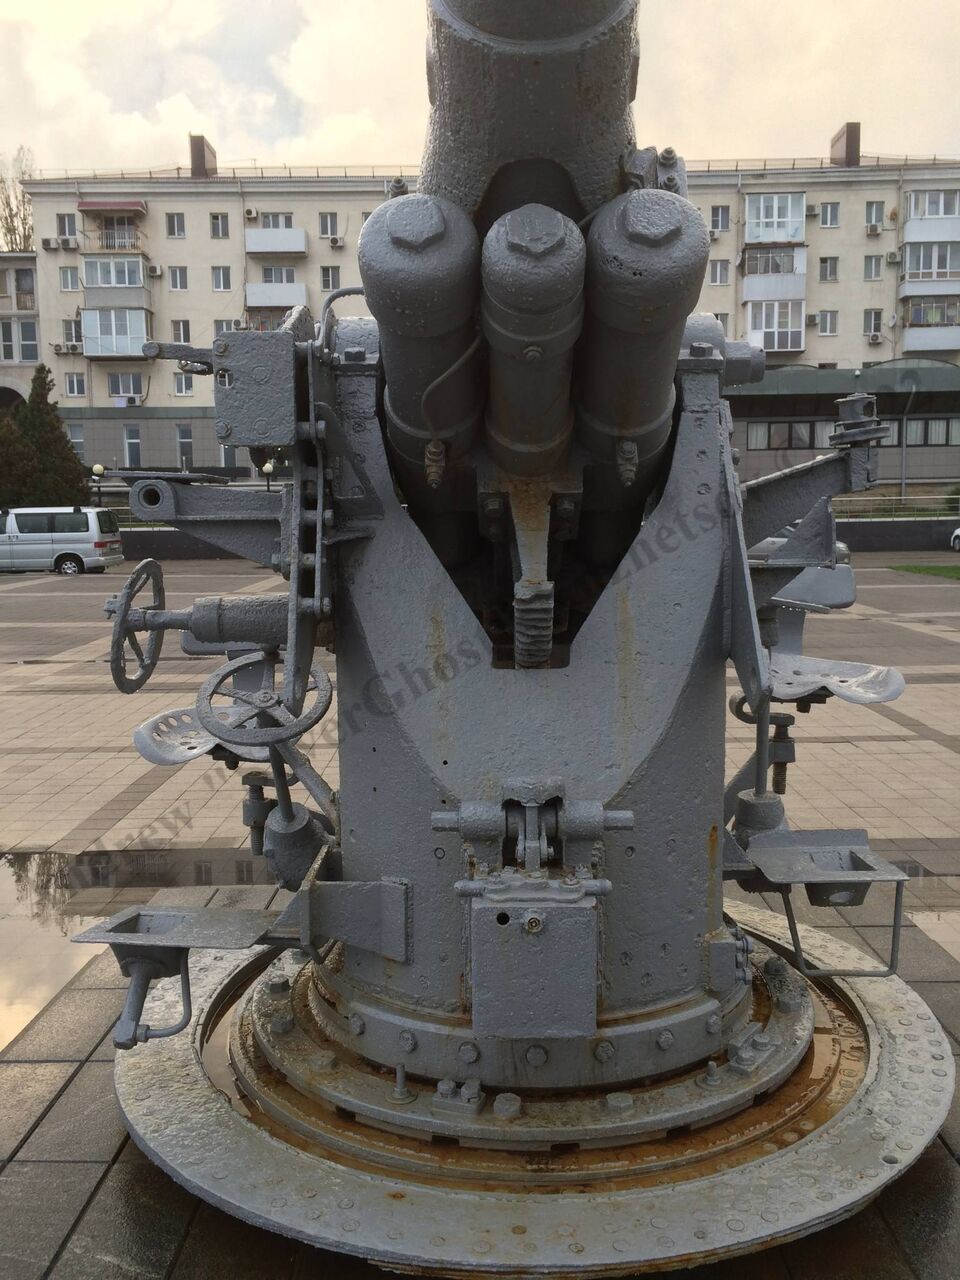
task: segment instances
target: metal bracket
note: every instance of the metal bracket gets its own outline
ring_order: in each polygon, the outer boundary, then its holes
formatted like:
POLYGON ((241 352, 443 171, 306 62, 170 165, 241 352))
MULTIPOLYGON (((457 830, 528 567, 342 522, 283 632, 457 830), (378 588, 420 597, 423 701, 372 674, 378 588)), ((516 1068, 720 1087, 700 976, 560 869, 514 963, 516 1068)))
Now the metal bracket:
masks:
POLYGON ((808 978, 847 977, 856 978, 864 978, 868 977, 883 978, 892 976, 896 971, 898 964, 903 902, 904 881, 899 881, 896 885, 890 956, 887 968, 871 970, 837 969, 824 969, 809 966, 803 952, 794 911, 790 898, 790 887, 781 890, 781 895, 794 949, 794 958, 795 966, 802 975, 808 978))
POLYGON ((301 918, 301 944, 307 948, 314 948, 324 940, 334 939, 392 960, 404 962, 409 959, 409 922, 410 888, 407 881, 384 879, 370 882, 330 881, 314 880, 302 894, 304 909, 301 918))

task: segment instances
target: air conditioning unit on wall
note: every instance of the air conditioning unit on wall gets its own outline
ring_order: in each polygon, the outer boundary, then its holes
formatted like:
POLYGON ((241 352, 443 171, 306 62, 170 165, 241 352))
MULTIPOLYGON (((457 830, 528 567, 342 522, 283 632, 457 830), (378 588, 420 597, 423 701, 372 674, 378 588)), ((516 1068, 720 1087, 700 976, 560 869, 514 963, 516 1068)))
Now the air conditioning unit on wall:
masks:
POLYGON ((59 249, 60 246, 58 238, 43 238, 41 241, 42 248, 47 251, 53 251, 59 249))
POLYGON ((147 275, 151 278, 159 278, 162 276, 163 270, 162 266, 155 264, 150 264, 147 268, 147 275))
POLYGON ((819 313, 809 313, 806 318, 806 323, 808 327, 815 327, 819 325, 819 313))
POLYGON ((259 214, 255 207, 248 207, 244 209, 244 216, 246 220, 255 220, 259 214))
POLYGON ((143 402, 144 397, 141 393, 134 395, 129 395, 125 397, 127 407, 139 407, 143 402))
POLYGON ((336 249, 343 248, 345 244, 345 237, 338 235, 334 235, 329 238, 330 247, 336 249))
POLYGON ((882 335, 878 333, 872 333, 868 335, 868 342, 872 345, 877 345, 881 343, 882 339, 882 335))

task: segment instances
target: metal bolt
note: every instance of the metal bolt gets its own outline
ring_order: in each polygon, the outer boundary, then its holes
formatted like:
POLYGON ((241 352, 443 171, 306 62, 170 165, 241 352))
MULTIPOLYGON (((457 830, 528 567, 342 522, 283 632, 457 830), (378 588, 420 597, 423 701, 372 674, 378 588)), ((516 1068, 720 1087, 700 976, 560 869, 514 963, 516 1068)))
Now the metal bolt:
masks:
POLYGON ((718 1063, 712 1059, 707 1063, 705 1076, 702 1079, 702 1083, 710 1087, 715 1087, 720 1085, 720 1075, 718 1063))
POLYGON ((446 448, 443 441, 436 439, 431 439, 426 446, 424 456, 424 470, 427 483, 431 489, 438 489, 444 477, 446 465, 446 448))
POLYGON ((752 1038, 752 1044, 753 1048, 759 1051, 764 1051, 772 1047, 773 1042, 769 1036, 762 1032, 758 1032, 752 1038))
POLYGON ((439 1097, 447 1099, 452 1098, 455 1094, 457 1090, 456 1082, 450 1078, 442 1078, 437 1085, 437 1093, 439 1097))
POLYGON ((331 597, 323 597, 320 606, 321 615, 325 618, 327 618, 331 616, 333 612, 333 603, 331 597))
POLYGON ((722 1022, 721 1017, 717 1014, 712 1014, 708 1019, 706 1025, 706 1032, 711 1035, 716 1035, 720 1033, 722 1026, 722 1022))
POLYGON ((406 1053, 412 1053, 417 1047, 417 1039, 414 1033, 406 1029, 400 1032, 399 1039, 399 1044, 402 1051, 406 1053))
POLYGON ((502 509, 502 501, 499 497, 491 496, 483 499, 483 509, 486 515, 491 516, 500 516, 502 509))
POLYGON ((387 233, 394 245, 417 252, 422 251, 442 238, 446 230, 445 218, 439 202, 430 196, 422 195, 390 206, 386 218, 387 233))
POLYGON ((273 976, 268 981, 268 991, 275 996, 290 991, 290 984, 289 979, 285 976, 273 976))
POLYGON ((294 1020, 291 1014, 281 1014, 273 1017, 270 1024, 273 1034, 278 1035, 285 1035, 290 1033, 294 1028, 294 1020))
POLYGON ((664 1029, 658 1036, 656 1040, 657 1048, 662 1051, 666 1051, 670 1049, 674 1043, 675 1039, 673 1032, 668 1029, 664 1029))
POLYGON ((476 1063, 480 1057, 480 1051, 476 1044, 469 1042, 463 1042, 458 1049, 458 1059, 465 1064, 470 1065, 476 1063))
POLYGON ((777 1007, 780 1012, 787 1013, 794 1013, 799 1012, 803 1004, 801 997, 797 994, 786 992, 777 996, 777 1007))
POLYGON ((764 965, 764 974, 770 977, 782 977, 786 975, 788 967, 785 961, 782 957, 774 955, 769 957, 764 965))
POLYGON ((471 1103, 479 1101, 482 1091, 480 1078, 471 1078, 465 1082, 461 1088, 460 1093, 461 1098, 464 1102, 471 1103))
POLYGON ((232 433, 232 429, 230 425, 226 423, 218 423, 216 429, 216 434, 218 439, 223 440, 229 438, 232 433))
POLYGON ((525 1061, 530 1067, 538 1068, 546 1064, 548 1057, 547 1049, 541 1045, 532 1045, 527 1048, 525 1055, 525 1061))
POLYGON ((661 151, 659 155, 659 162, 663 165, 668 167, 676 164, 678 159, 676 151, 672 146, 668 146, 661 151))
POLYGON ((496 1117, 503 1120, 510 1120, 518 1118, 522 1110, 522 1101, 519 1095, 507 1092, 499 1094, 494 1101, 493 1110, 496 1117))
MULTIPOLYGON (((637 190, 630 194, 624 204, 622 214, 622 228, 627 240, 651 247, 659 247, 679 237, 683 226, 680 211, 681 207, 675 202, 665 200, 661 192, 653 190, 637 190)), ((669 175, 676 182, 675 175, 669 175)))
POLYGON ((365 1022, 362 1016, 356 1013, 352 1013, 348 1019, 348 1025, 352 1034, 356 1036, 360 1036, 364 1034, 365 1030, 365 1022))
POLYGON ((732 461, 734 466, 738 466, 741 459, 741 452, 739 448, 732 448, 731 453, 732 461))
POLYGON ((212 345, 212 350, 214 354, 221 356, 226 355, 229 349, 229 344, 224 338, 218 338, 212 345))
POLYGON ((713 356, 714 352, 714 347, 712 343, 696 341, 690 344, 689 351, 691 358, 708 358, 713 356))
POLYGON ((414 1096, 407 1085, 406 1072, 406 1068, 401 1062, 396 1068, 395 1084, 391 1093, 392 1099, 399 1102, 405 1102, 411 1100, 414 1096))
POLYGON ((606 1109, 613 1114, 623 1115, 633 1110, 635 1103, 633 1096, 627 1092, 613 1092, 605 1096, 606 1109))
POLYGON ((668 173, 663 181, 663 188, 668 191, 675 192, 679 189, 680 183, 675 173, 668 173))
POLYGON ((543 350, 540 346, 534 345, 530 345, 523 350, 523 358, 526 362, 530 363, 539 361, 543 355, 543 350))
POLYGON ((334 526, 336 517, 334 512, 330 507, 323 512, 323 521, 324 527, 329 528, 334 526))
POLYGON ((596 1045, 593 1052, 595 1060, 602 1064, 610 1063, 616 1057, 616 1049, 612 1042, 608 1040, 603 1040, 596 1045))
POLYGON ((545 923, 544 917, 535 912, 526 912, 523 922, 523 927, 526 932, 531 933, 538 933, 543 930, 545 923))
POLYGON ((529 205, 508 213, 505 222, 506 242, 510 249, 530 257, 541 257, 558 248, 564 241, 566 232, 563 217, 559 212, 540 205, 529 205))
POLYGON ((576 511, 576 503, 572 498, 567 497, 558 499, 557 506, 558 514, 566 517, 573 516, 576 511))
POLYGON ((629 487, 635 482, 638 469, 638 453, 637 446, 633 441, 621 440, 618 445, 617 454, 617 467, 619 478, 624 487, 629 487))

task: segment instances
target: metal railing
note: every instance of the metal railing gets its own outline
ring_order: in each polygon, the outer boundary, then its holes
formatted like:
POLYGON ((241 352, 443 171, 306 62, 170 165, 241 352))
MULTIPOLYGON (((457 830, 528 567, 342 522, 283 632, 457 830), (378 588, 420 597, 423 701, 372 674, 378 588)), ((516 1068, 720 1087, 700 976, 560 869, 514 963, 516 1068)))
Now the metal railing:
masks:
POLYGON ((108 251, 142 251, 144 235, 136 228, 119 228, 117 229, 106 229, 84 233, 85 248, 89 251, 90 249, 108 251))
POLYGON ((837 519, 895 519, 954 518, 960 523, 960 488, 951 492, 943 493, 921 493, 902 495, 863 494, 835 498, 832 505, 837 519))

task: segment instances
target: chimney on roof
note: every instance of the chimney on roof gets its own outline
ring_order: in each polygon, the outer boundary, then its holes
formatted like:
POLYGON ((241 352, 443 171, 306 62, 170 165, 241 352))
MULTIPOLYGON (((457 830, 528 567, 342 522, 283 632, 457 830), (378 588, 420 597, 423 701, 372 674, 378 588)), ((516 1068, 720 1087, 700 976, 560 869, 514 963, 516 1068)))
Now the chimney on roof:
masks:
POLYGON ((189 134, 190 148, 191 177, 202 178, 217 176, 217 159, 215 150, 204 135, 197 135, 189 134))
POLYGON ((846 122, 831 140, 830 157, 831 165, 843 167, 859 167, 861 162, 861 122, 846 122))

